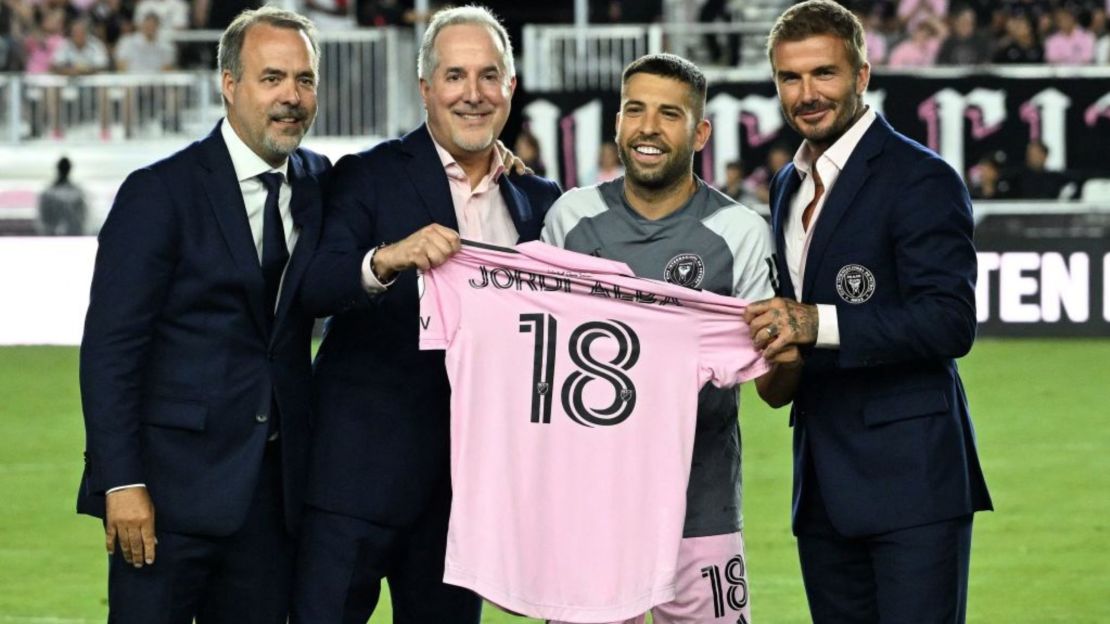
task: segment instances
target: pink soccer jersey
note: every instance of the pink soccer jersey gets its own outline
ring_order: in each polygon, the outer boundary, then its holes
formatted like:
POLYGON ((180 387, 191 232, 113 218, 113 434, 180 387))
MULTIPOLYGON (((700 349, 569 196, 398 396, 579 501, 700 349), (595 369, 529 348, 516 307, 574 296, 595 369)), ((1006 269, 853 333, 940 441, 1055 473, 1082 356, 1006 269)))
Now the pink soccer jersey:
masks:
POLYGON ((744 301, 634 277, 625 264, 570 252, 535 241, 509 250, 468 244, 448 262, 424 274, 421 292, 421 349, 446 349, 446 365, 452 388, 451 452, 452 500, 444 581, 468 588, 504 608, 533 617, 571 622, 603 622, 629 618, 674 598, 676 565, 682 532, 699 390, 707 381, 726 388, 763 374, 769 368, 752 346, 742 316, 744 301))

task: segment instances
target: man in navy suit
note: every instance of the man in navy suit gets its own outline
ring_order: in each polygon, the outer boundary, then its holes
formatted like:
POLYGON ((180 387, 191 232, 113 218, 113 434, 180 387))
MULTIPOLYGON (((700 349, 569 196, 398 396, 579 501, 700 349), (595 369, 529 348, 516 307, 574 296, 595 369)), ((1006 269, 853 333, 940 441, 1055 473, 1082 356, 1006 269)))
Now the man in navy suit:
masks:
POLYGON ((555 183, 530 175, 509 175, 495 141, 506 121, 515 84, 511 44, 501 24, 483 7, 464 7, 438 12, 426 29, 418 60, 421 90, 428 122, 405 136, 340 160, 330 180, 322 241, 305 280, 304 299, 319 316, 331 315, 315 366, 317 406, 304 536, 301 542, 293 610, 294 621, 310 624, 366 622, 378 602, 380 579, 389 579, 395 623, 478 623, 481 603, 472 592, 442 583, 450 496, 449 469, 449 388, 442 352, 418 350, 419 298, 416 271, 440 264, 459 248, 461 237, 505 246, 538 238, 546 211, 561 192, 555 183))
POLYGON ((976 260, 970 200, 960 176, 935 153, 897 133, 861 101, 870 77, 862 28, 852 13, 827 0, 810 0, 786 10, 770 32, 768 50, 784 117, 805 140, 792 162, 775 176, 772 186, 772 220, 781 282, 780 297, 750 305, 747 315, 753 338, 772 362, 790 345, 802 347, 805 363, 793 403, 794 449, 793 523, 811 615, 815 623, 964 622, 973 512, 992 508, 979 463, 967 402, 954 360, 970 350, 976 330, 975 297, 976 260))
POLYGON ((86 462, 77 509, 104 519, 109 554, 109 620, 124 623, 285 623, 295 550, 293 538, 304 499, 311 406, 311 317, 297 295, 320 233, 322 201, 317 177, 330 167, 325 158, 297 146, 315 118, 318 51, 313 25, 298 14, 267 8, 242 13, 223 33, 219 54, 226 117, 208 137, 127 177, 101 232, 81 353, 80 377, 86 428, 86 462))

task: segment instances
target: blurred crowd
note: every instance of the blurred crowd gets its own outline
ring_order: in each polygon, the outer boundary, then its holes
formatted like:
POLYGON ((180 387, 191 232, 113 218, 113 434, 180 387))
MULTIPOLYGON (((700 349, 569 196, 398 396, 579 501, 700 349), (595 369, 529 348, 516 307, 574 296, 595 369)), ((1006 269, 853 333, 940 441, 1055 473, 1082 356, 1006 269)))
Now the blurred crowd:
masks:
POLYGON ((1110 33, 1107 28, 1107 14, 1110 10, 1110 0, 946 0, 861 0, 850 5, 865 26, 870 60, 873 65, 896 67, 961 66, 987 64, 1035 64, 1078 65, 1110 63, 1110 33))

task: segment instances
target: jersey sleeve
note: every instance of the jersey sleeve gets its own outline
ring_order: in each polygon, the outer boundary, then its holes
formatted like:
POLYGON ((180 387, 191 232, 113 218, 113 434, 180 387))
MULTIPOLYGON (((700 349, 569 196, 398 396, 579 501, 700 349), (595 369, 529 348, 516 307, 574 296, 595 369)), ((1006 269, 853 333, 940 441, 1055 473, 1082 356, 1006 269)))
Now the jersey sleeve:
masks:
POLYGON ((776 273, 773 243, 769 226, 757 214, 751 213, 752 223, 745 231, 740 244, 736 252, 733 296, 749 301, 755 301, 773 297, 777 286, 778 279, 776 273))
POLYGON ((451 260, 447 263, 418 275, 418 292, 420 299, 420 330, 419 345, 421 350, 446 350, 450 344, 459 324, 460 305, 458 292, 451 286, 451 260))
POLYGON ((770 366, 752 344, 748 327, 742 316, 744 304, 740 302, 734 306, 715 306, 713 310, 705 312, 706 317, 700 324, 699 344, 700 384, 710 383, 721 388, 734 386, 762 375, 770 370, 770 366))

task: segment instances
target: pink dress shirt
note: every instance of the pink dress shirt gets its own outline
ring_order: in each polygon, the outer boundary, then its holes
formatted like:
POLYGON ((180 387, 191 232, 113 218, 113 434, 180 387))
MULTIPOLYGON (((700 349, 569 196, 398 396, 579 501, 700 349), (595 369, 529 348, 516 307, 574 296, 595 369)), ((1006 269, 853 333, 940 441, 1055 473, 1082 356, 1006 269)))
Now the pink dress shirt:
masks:
POLYGON ((1083 28, 1075 27, 1070 34, 1058 32, 1047 38, 1045 42, 1045 59, 1048 64, 1089 64, 1094 60, 1095 44, 1095 38, 1093 34, 1083 28))

